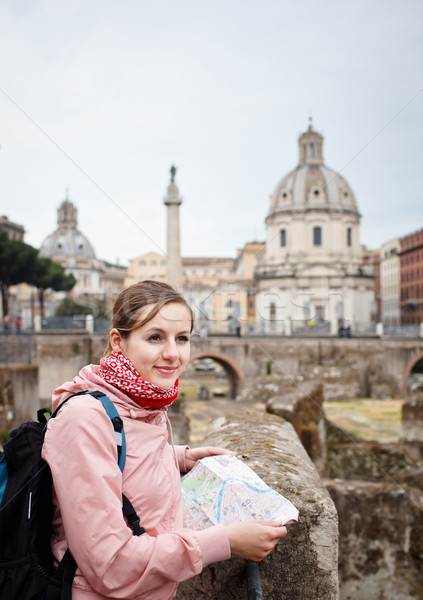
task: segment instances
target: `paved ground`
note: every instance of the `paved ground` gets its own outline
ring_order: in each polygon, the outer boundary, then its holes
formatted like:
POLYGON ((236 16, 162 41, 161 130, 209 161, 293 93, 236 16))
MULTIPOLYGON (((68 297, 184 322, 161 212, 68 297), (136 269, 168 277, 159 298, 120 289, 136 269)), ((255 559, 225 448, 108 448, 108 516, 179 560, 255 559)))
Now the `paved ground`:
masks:
POLYGON ((222 399, 215 398, 207 401, 193 400, 185 402, 185 411, 190 423, 190 444, 194 446, 199 444, 203 438, 209 423, 216 418, 222 415, 245 410, 262 413, 266 410, 264 404, 258 403, 235 402, 234 400, 222 399))

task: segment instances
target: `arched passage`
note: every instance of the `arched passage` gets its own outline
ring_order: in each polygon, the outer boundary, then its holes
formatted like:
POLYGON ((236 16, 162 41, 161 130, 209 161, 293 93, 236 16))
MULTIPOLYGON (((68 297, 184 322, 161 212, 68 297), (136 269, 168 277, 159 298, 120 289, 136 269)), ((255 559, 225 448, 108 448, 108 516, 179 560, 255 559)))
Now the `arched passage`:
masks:
POLYGON ((406 370, 404 379, 403 384, 403 392, 406 397, 408 394, 408 383, 410 375, 414 367, 419 361, 423 359, 423 352, 420 352, 420 353, 416 355, 408 365, 406 370))
POLYGON ((199 352, 191 356, 190 362, 204 358, 210 358, 212 359, 222 366, 226 373, 229 381, 230 391, 230 397, 234 398, 241 392, 244 382, 244 375, 240 368, 233 360, 221 353, 212 351, 202 351, 204 352, 199 352))

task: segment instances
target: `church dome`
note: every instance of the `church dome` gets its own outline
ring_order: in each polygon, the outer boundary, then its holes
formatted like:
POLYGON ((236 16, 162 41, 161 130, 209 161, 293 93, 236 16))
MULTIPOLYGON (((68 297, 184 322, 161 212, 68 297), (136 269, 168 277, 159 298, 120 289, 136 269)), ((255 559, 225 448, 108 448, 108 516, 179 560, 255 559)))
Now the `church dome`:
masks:
POLYGON ((95 254, 94 249, 87 237, 78 230, 77 209, 73 203, 66 199, 62 203, 58 209, 58 228, 43 241, 39 254, 42 257, 48 257, 54 260, 72 258, 95 259, 95 254))
POLYGON ((312 128, 311 123, 307 131, 299 137, 299 165, 282 178, 271 196, 271 203, 268 218, 278 213, 314 210, 331 210, 358 214, 357 204, 353 191, 344 178, 335 171, 324 165, 323 160, 323 137, 312 128))
POLYGON ((324 274, 330 270, 338 273, 358 271, 361 267, 362 255, 359 233, 360 215, 354 193, 345 179, 335 171, 325 165, 323 159, 323 136, 316 132, 310 123, 308 130, 299 136, 299 165, 282 178, 271 196, 270 208, 266 218, 266 245, 265 256, 256 273, 263 274, 278 273, 282 276, 293 276, 299 272, 310 273, 310 269, 324 274))

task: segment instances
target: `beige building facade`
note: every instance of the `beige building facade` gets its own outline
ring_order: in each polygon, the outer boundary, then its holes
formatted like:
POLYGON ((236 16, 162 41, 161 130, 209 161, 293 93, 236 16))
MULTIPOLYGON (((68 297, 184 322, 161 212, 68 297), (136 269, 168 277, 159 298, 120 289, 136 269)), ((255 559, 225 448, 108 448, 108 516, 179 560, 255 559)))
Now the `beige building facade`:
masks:
POLYGON ((385 325, 392 325, 396 326, 401 324, 400 297, 400 241, 398 237, 396 239, 386 242, 382 245, 380 255, 380 286, 382 323, 385 325))
POLYGON ((381 313, 382 323, 385 325, 401 325, 400 292, 401 283, 400 274, 400 240, 397 238, 383 244, 380 251, 380 287, 381 313))
POLYGON ((154 252, 149 252, 130 260, 124 284, 125 287, 144 280, 156 280, 167 281, 167 261, 165 255, 154 252))
POLYGON ((8 217, 3 215, 4 216, 0 216, 0 229, 6 232, 9 239, 23 242, 24 240, 25 230, 24 226, 13 222, 8 219, 8 217))
MULTIPOLYGON (((182 257, 182 291, 193 310, 195 318, 195 332, 204 335, 211 333, 235 333, 239 322, 242 333, 253 332, 255 325, 255 291, 254 270, 263 252, 265 242, 250 242, 237 251, 237 257, 182 257)), ((150 251, 131 260, 125 280, 125 286, 147 279, 159 280, 168 282, 167 271, 167 261, 165 255, 150 251)))

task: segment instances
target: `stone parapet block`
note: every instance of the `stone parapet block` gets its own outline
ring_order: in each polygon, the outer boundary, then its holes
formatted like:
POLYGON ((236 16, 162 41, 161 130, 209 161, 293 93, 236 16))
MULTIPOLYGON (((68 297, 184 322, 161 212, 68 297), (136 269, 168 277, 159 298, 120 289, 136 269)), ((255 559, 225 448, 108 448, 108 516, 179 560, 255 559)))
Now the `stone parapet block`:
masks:
MULTIPOLYGON (((261 416, 245 411, 218 418, 209 425, 204 441, 205 445, 221 446, 237 452, 239 457, 247 464, 270 486, 293 502, 299 510, 299 522, 289 527, 287 536, 279 542, 275 549, 260 565, 263 590, 263 597, 267 600, 338 600, 338 525, 336 509, 318 474, 314 465, 304 449, 292 425, 286 421, 274 415, 266 414, 261 416)), ((219 600, 244 600, 247 596, 247 585, 245 577, 245 561, 236 558, 206 567, 200 575, 180 585, 176 600, 191 600, 220 598, 219 600)))
POLYGON ((350 600, 379 600, 383 598, 393 600, 406 600, 423 597, 423 491, 409 486, 401 487, 393 483, 335 479, 325 481, 328 490, 335 503, 339 517, 340 546, 339 551, 339 572, 341 597, 350 600))
POLYGON ((419 393, 414 395, 409 399, 403 403, 402 410, 402 441, 411 455, 416 459, 423 459, 423 394, 419 393))
POLYGON ((323 386, 320 381, 314 382, 303 382, 300 386, 287 388, 277 395, 269 399, 266 404, 266 409, 269 413, 277 415, 288 421, 292 424, 308 454, 312 459, 321 474, 325 473, 326 465, 326 434, 325 421, 322 409, 323 401, 323 386))

